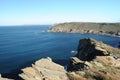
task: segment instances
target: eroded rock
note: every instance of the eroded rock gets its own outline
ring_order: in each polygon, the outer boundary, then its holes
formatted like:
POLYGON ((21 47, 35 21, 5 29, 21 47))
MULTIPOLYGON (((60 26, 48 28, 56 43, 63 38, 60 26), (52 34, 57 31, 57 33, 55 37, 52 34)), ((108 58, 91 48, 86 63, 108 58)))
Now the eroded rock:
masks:
POLYGON ((81 40, 80 41, 78 48, 78 52, 76 56, 77 57, 72 57, 69 65, 68 72, 69 70, 69 75, 71 80, 75 78, 77 80, 81 80, 79 79, 84 80, 82 79, 87 80, 119 80, 120 78, 120 49, 116 48, 114 48, 108 45, 103 43, 104 42, 93 40, 95 39, 86 38, 81 40))
POLYGON ((35 64, 32 64, 32 67, 29 67, 22 69, 23 73, 19 75, 21 77, 25 80, 69 80, 66 74, 67 73, 64 69, 64 67, 60 65, 53 62, 52 63, 52 59, 50 58, 43 58, 35 62, 35 64))
POLYGON ((71 71, 81 71, 89 69, 89 66, 84 62, 86 61, 81 61, 80 59, 76 57, 72 57, 71 60, 70 65, 69 63, 68 70, 71 71))
POLYGON ((84 38, 86 39, 81 39, 79 43, 78 50, 78 54, 76 56, 80 59, 85 61, 89 61, 93 59, 97 56, 110 56, 108 55, 112 56, 112 55, 117 58, 120 57, 120 50, 118 48, 114 48, 108 45, 103 43, 104 42, 93 40, 95 39, 88 38, 84 38))
POLYGON ((71 58, 70 63, 68 66, 68 70, 66 71, 63 66, 60 65, 53 62, 51 58, 43 58, 37 61, 33 64, 32 63, 32 67, 29 67, 22 69, 23 73, 18 75, 21 77, 25 80, 119 80, 120 78, 120 49, 116 48, 114 48, 108 45, 103 43, 104 42, 93 40, 95 39, 86 38, 81 40, 80 41, 78 48, 78 52, 76 56, 71 58))

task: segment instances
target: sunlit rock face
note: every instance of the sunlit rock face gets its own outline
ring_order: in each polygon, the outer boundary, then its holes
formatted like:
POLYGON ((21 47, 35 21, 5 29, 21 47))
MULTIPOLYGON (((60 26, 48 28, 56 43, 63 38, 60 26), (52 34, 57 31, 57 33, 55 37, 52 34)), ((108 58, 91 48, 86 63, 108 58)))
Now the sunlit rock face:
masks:
POLYGON ((35 62, 35 64, 32 64, 32 67, 29 67, 22 69, 23 73, 21 74, 18 75, 23 78, 25 80, 69 80, 66 74, 67 73, 64 69, 64 67, 60 65, 53 62, 52 63, 52 59, 50 58, 43 58, 35 62))

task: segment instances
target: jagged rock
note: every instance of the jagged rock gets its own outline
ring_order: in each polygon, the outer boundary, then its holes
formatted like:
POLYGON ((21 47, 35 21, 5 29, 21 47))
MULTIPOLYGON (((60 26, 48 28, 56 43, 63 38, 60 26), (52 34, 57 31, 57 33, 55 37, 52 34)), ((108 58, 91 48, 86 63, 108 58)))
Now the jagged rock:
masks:
POLYGON ((13 79, 3 78, 0 73, 0 80, 15 80, 13 79))
POLYGON ((76 57, 72 57, 71 60, 70 65, 69 63, 68 70, 71 71, 81 71, 89 69, 89 66, 84 62, 86 61, 82 61, 76 57))
POLYGON ((74 79, 77 80, 119 80, 120 78, 120 50, 118 48, 114 48, 110 46, 103 43, 104 42, 93 40, 95 39, 86 38, 81 40, 80 41, 78 48, 78 52, 76 56, 71 58, 70 63, 68 66, 68 75, 70 78, 70 80, 74 79))
POLYGON ((84 38, 86 39, 81 39, 79 43, 78 50, 78 54, 76 56, 82 60, 83 60, 87 61, 85 60, 89 61, 93 59, 97 56, 109 56, 107 55, 113 56, 117 58, 120 57, 120 50, 116 48, 114 48, 108 45, 103 43, 104 42, 93 40, 95 39, 88 38, 84 38))
POLYGON ((23 78, 25 80, 69 80, 66 74, 67 73, 64 69, 64 67, 60 65, 53 62, 52 63, 52 59, 50 58, 43 58, 35 62, 35 64, 32 64, 32 67, 29 67, 22 69, 23 73, 21 74, 18 75, 23 78))
POLYGON ((25 80, 119 80, 120 78, 120 50, 118 48, 114 48, 110 46, 103 43, 104 42, 93 40, 95 39, 86 38, 81 40, 80 41, 78 48, 78 52, 76 56, 71 58, 70 63, 68 66, 68 71, 65 70, 63 66, 60 65, 53 62, 51 58, 43 58, 37 61, 33 64, 32 63, 32 67, 28 67, 21 70, 24 72, 18 75, 23 78, 25 80))

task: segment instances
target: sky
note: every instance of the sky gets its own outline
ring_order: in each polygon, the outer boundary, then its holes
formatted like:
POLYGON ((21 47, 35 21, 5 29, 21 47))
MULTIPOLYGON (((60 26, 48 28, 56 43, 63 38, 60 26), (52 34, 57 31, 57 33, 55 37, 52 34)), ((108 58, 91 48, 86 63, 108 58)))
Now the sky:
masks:
POLYGON ((120 0, 0 0, 0 25, 22 25, 39 24, 51 24, 67 22, 120 22, 120 0))

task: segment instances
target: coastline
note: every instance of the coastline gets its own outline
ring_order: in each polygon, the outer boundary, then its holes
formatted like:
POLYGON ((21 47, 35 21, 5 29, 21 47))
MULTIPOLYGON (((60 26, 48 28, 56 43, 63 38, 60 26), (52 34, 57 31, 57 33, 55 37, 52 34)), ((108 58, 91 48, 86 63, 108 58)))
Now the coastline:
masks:
POLYGON ((73 33, 82 34, 87 34, 100 35, 105 36, 116 37, 120 37, 120 34, 119 36, 117 35, 106 34, 102 34, 96 33, 97 34, 93 33, 87 33, 75 32, 58 32, 49 30, 46 32, 58 33, 68 33, 75 34, 73 33))
POLYGON ((102 35, 116 37, 120 37, 120 23, 93 23, 83 22, 85 23, 81 22, 72 22, 68 23, 62 23, 51 26, 53 27, 47 31, 50 32, 60 32, 69 33, 73 33, 88 34, 102 35))
POLYGON ((31 80, 29 79, 36 80, 93 80, 93 79, 97 80, 101 79, 102 80, 119 80, 119 73, 120 71, 118 67, 120 66, 120 50, 118 49, 103 43, 102 41, 97 41, 91 38, 85 38, 80 40, 78 46, 78 50, 77 54, 73 57, 70 58, 70 61, 68 65, 66 70, 65 67, 53 61, 50 57, 44 58, 41 59, 36 61, 36 62, 31 65, 33 66, 27 67, 22 69, 22 73, 19 74, 20 77, 25 80, 31 80), (107 76, 104 76, 105 75, 107 76))

